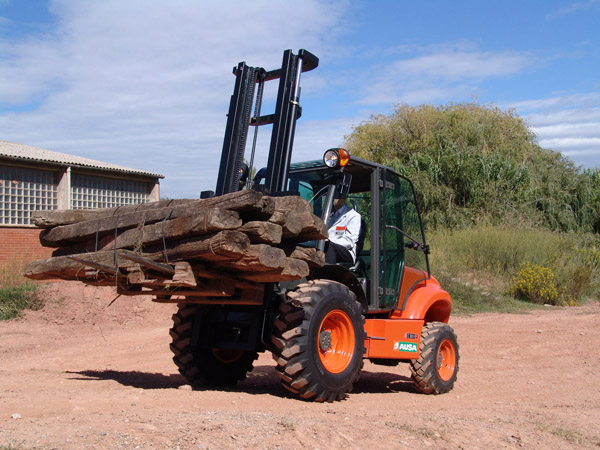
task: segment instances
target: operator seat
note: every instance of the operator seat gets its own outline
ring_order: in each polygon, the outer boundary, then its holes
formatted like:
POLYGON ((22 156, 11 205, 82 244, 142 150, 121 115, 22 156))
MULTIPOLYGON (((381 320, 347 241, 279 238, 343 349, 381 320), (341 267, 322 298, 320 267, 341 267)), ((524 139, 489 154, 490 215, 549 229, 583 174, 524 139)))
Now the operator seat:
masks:
POLYGON ((359 257, 363 249, 367 230, 367 225, 365 221, 361 218, 361 225, 358 239, 356 245, 356 260, 354 263, 344 262, 339 262, 336 264, 346 267, 360 278, 366 278, 365 267, 364 261, 359 257))

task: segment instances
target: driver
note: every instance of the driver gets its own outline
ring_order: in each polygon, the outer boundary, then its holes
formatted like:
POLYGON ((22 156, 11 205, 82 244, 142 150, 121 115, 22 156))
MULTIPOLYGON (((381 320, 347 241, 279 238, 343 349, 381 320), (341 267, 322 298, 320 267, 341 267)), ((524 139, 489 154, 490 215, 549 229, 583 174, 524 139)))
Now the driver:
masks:
POLYGON ((329 237, 325 246, 325 262, 328 264, 334 264, 341 262, 354 263, 356 260, 356 246, 359 236, 361 225, 361 216, 358 212, 347 205, 345 198, 334 199, 332 214, 328 222, 329 229, 328 234, 329 237))

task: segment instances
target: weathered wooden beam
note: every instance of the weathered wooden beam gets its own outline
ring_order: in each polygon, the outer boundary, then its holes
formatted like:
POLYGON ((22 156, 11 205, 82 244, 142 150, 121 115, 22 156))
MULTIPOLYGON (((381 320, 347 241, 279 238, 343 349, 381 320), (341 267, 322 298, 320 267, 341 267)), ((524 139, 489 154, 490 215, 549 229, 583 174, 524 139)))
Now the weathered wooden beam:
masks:
POLYGON ((221 230, 238 228, 242 223, 237 212, 219 208, 199 209, 195 202, 195 208, 188 205, 181 205, 172 209, 164 208, 134 213, 122 216, 113 216, 45 229, 40 234, 40 241, 44 246, 51 247, 63 246, 85 241, 91 241, 88 245, 92 244, 96 245, 96 238, 110 236, 112 239, 103 239, 102 246, 112 245, 116 231, 118 231, 116 248, 132 247, 143 244, 152 244, 163 239, 171 239, 185 236, 205 234, 221 230))
POLYGON ((212 280, 192 288, 161 284, 157 279, 155 283, 149 281, 138 285, 124 287, 120 285, 117 290, 119 294, 128 296, 135 295, 150 295, 161 296, 170 295, 202 297, 227 297, 235 294, 235 288, 232 286, 219 280, 212 280))
POLYGON ((193 264, 192 269, 197 277, 207 279, 219 279, 232 285, 239 289, 246 290, 255 290, 264 291, 264 285, 250 282, 240 279, 231 274, 226 273, 220 269, 215 269, 215 271, 208 270, 202 266, 195 264, 193 264))
POLYGON ((310 271, 307 262, 291 258, 286 258, 284 266, 280 269, 261 272, 248 272, 240 274, 240 277, 249 281, 262 283, 269 282, 291 281, 303 278, 309 275, 310 271))
POLYGON ((223 267, 243 272, 269 271, 275 269, 280 269, 284 267, 286 258, 284 250, 264 244, 251 245, 242 258, 222 262, 218 263, 219 267, 223 267))
POLYGON ((300 215, 301 217, 302 229, 299 235, 290 239, 292 241, 301 242, 305 241, 326 239, 328 236, 328 230, 326 224, 317 216, 311 213, 304 212, 300 215))
POLYGON ((275 204, 275 210, 282 212, 295 211, 299 213, 308 212, 313 214, 313 209, 310 203, 299 196, 283 196, 279 197, 273 197, 275 204))
POLYGON ((268 221, 278 224, 282 227, 282 238, 296 237, 302 230, 302 223, 301 214, 296 211, 281 211, 275 210, 275 211, 268 221))
MULTIPOLYGON (((108 217, 120 216, 157 209, 164 209, 161 214, 172 209, 174 213, 177 208, 181 206, 178 210, 190 208, 196 210, 216 207, 240 212, 246 215, 254 215, 263 219, 270 217, 274 210, 274 201, 259 192, 251 190, 243 190, 217 197, 193 200, 187 199, 164 200, 134 205, 130 205, 113 208, 82 210, 65 210, 35 211, 32 215, 32 220, 37 227, 45 228, 71 224, 88 220, 96 220, 108 217)), ((165 215, 163 214, 161 218, 156 220, 161 220, 165 215)))
POLYGON ((282 234, 282 227, 279 225, 274 223, 263 221, 252 221, 246 223, 237 230, 244 233, 249 237, 252 244, 278 244, 281 242, 282 234))
POLYGON ((137 263, 144 267, 160 272, 164 273, 171 276, 175 274, 175 270, 170 265, 159 263, 150 259, 136 255, 120 252, 118 254, 120 257, 137 263))
MULTIPOLYGON (((239 259, 245 257, 250 247, 250 240, 245 234, 235 231, 222 231, 213 235, 194 237, 168 243, 166 249, 155 248, 153 252, 139 255, 124 251, 117 252, 117 267, 127 267, 133 265, 133 257, 139 257, 148 260, 162 263, 167 258, 172 261, 200 258, 206 260, 222 260, 239 259)), ((24 276, 33 279, 52 279, 56 278, 69 279, 78 279, 86 273, 84 267, 80 262, 76 262, 70 256, 58 256, 30 262, 25 267, 24 276)), ((100 251, 92 255, 88 254, 72 255, 84 259, 91 259, 99 264, 114 265, 115 252, 111 251, 100 251)), ((141 264, 140 260, 135 262, 141 264)))
MULTIPOLYGON (((86 265, 79 262, 68 256, 60 256, 50 258, 32 261, 27 263, 24 270, 24 276, 31 279, 44 280, 56 279, 57 278, 68 280, 77 280, 94 276, 86 273, 86 265)), ((76 257, 86 260, 92 260, 96 263, 108 266, 114 266, 114 252, 99 252, 95 254, 86 254, 76 255, 76 257)), ((121 268, 125 267, 134 263, 117 255, 117 266, 121 268)))
POLYGON ((169 209, 176 206, 194 202, 196 200, 190 199, 170 199, 133 205, 129 205, 110 208, 86 209, 52 210, 34 211, 31 216, 31 220, 37 227, 46 228, 76 223, 88 220, 95 220, 110 216, 121 215, 125 215, 162 208, 169 209))
POLYGON ((104 264, 98 263, 92 260, 77 257, 73 256, 68 256, 73 260, 86 266, 91 267, 98 270, 109 274, 115 276, 120 276, 124 274, 115 266, 111 266, 104 264))
POLYGON ((186 285, 192 287, 198 286, 198 281, 193 271, 191 264, 185 261, 179 261, 174 264, 175 272, 172 279, 173 283, 181 283, 181 285, 186 285))
POLYGON ((194 237, 171 242, 167 244, 167 250, 153 252, 150 259, 160 260, 165 253, 170 260, 188 260, 197 258, 207 260, 211 260, 234 259, 244 257, 250 246, 250 240, 245 234, 237 231, 227 230, 211 235, 194 237))
POLYGON ((295 246, 297 247, 292 247, 282 248, 285 252, 286 256, 304 261, 311 267, 322 267, 325 262, 325 256, 323 252, 315 248, 309 247, 295 246))
POLYGON ((173 295, 162 295, 156 297, 152 300, 158 303, 199 304, 239 305, 263 305, 263 295, 260 291, 250 290, 248 291, 242 291, 241 294, 228 297, 201 297, 173 295))

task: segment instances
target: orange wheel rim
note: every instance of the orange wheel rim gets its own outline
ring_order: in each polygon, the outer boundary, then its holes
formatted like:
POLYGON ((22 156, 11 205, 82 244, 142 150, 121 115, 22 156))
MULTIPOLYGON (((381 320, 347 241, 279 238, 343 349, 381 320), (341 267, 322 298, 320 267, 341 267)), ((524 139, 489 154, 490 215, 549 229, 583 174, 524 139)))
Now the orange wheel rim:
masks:
POLYGON ((212 348, 212 352, 215 358, 219 361, 223 363, 230 363, 234 362, 239 359, 243 355, 243 351, 239 350, 225 349, 218 349, 212 348))
POLYGON ((331 373, 339 373, 347 368, 354 354, 355 341, 354 330, 350 317, 343 310, 332 310, 324 318, 319 328, 318 340, 319 356, 324 368, 331 373))
POLYGON ((439 376, 444 381, 450 380, 453 375, 455 370, 456 358, 456 354, 455 349, 453 343, 449 339, 445 339, 440 345, 438 352, 437 359, 437 368, 439 376))

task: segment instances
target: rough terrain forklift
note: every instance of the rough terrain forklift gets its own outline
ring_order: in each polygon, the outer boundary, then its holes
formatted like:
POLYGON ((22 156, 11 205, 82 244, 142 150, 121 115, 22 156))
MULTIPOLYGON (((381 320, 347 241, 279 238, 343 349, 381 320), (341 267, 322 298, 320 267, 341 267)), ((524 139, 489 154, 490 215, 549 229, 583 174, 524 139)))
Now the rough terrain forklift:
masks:
MULTIPOLYGON (((269 71, 241 63, 234 68, 235 86, 231 99, 216 190, 201 193, 202 198, 227 194, 243 188, 259 190, 272 196, 299 195, 311 203, 314 213, 328 223, 335 198, 343 198, 362 215, 361 230, 356 249, 356 262, 313 267, 307 278, 291 282, 266 284, 262 305, 210 304, 180 303, 171 332, 174 360, 183 376, 194 386, 230 386, 245 378, 260 352, 271 351, 284 387, 305 400, 332 401, 344 398, 358 378, 365 358, 376 364, 392 366, 402 362, 409 362, 414 384, 419 391, 429 394, 442 394, 452 389, 457 376, 459 359, 457 337, 448 322, 452 307, 451 297, 430 273, 427 246, 413 184, 390 168, 352 156, 345 149, 335 148, 326 151, 322 160, 290 164, 296 121, 302 113, 299 103, 301 74, 318 67, 318 58, 303 49, 296 54, 287 49, 280 69, 269 71), (263 125, 273 125, 267 166, 250 178, 244 155, 249 128, 255 127, 250 163, 252 168, 256 146, 256 130, 263 125), (274 114, 261 116, 260 111, 265 81, 280 79, 274 114)), ((303 243, 324 250, 325 240, 303 243)))

